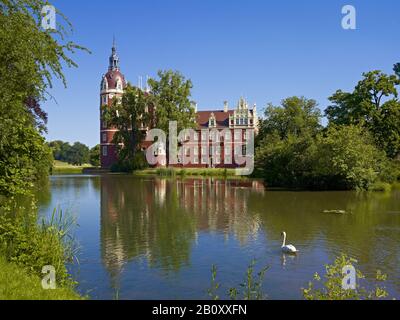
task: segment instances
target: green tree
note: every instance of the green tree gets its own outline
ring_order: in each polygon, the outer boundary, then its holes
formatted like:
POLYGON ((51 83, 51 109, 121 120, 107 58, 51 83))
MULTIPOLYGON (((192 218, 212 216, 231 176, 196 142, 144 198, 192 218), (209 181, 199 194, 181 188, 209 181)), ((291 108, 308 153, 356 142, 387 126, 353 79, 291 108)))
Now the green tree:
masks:
POLYGON ((169 70, 167 71, 159 71, 158 74, 159 80, 149 79, 149 84, 151 89, 152 103, 154 104, 157 122, 156 123, 157 128, 161 129, 167 133, 169 130, 169 121, 177 121, 178 132, 183 129, 195 127, 195 109, 193 106, 194 102, 190 100, 191 94, 191 90, 193 86, 191 81, 186 79, 181 73, 169 70))
POLYGON ((388 165, 388 161, 385 156, 384 152, 378 149, 375 145, 370 133, 363 127, 354 125, 346 126, 333 126, 332 124, 324 134, 320 134, 317 138, 313 164, 312 175, 314 179, 320 186, 325 187, 339 189, 352 189, 369 190, 380 178, 381 174, 388 165))
POLYGON ((379 71, 373 71, 363 74, 363 79, 358 83, 353 92, 350 93, 339 90, 328 99, 333 103, 326 110, 326 115, 331 123, 342 125, 361 124, 372 132, 376 143, 380 148, 386 152, 389 157, 394 158, 400 154, 400 103, 398 97, 397 85, 400 85, 400 79, 395 75, 387 75, 379 71))
POLYGON ((151 100, 150 96, 138 88, 128 84, 121 99, 114 99, 111 107, 103 106, 102 110, 104 119, 109 125, 118 129, 114 136, 113 141, 118 147, 118 157, 119 165, 124 171, 128 171, 138 169, 144 165, 144 156, 141 149, 146 133, 146 128, 150 126, 151 116, 149 111, 151 106, 151 100))
POLYGON ((75 142, 70 149, 69 153, 67 157, 68 163, 81 166, 81 165, 89 163, 89 148, 85 145, 79 142, 75 142))
POLYGON ((94 147, 90 149, 89 155, 90 159, 90 164, 96 167, 99 167, 100 165, 100 146, 99 144, 94 147))
POLYGON ((400 78, 400 63, 397 63, 394 65, 394 69, 393 69, 396 75, 400 78))
POLYGON ((274 106, 270 103, 265 110, 264 117, 260 123, 260 132, 259 136, 261 139, 270 134, 278 134, 280 138, 284 139, 290 135, 301 136, 309 134, 315 136, 321 128, 320 122, 321 120, 321 113, 315 100, 294 96, 283 100, 280 106, 274 106))
POLYGON ((195 113, 194 102, 190 100, 191 94, 191 90, 193 86, 191 80, 187 80, 180 72, 168 70, 169 71, 159 71, 158 74, 159 80, 151 79, 150 78, 149 83, 151 90, 152 105, 154 106, 155 110, 156 128, 163 130, 166 134, 167 143, 166 148, 167 154, 169 154, 169 125, 170 121, 176 121, 178 133, 182 130, 196 127, 196 117, 195 113))
POLYGON ((256 145, 255 170, 257 174, 265 178, 266 182, 271 185, 277 186, 296 187, 309 185, 313 167, 312 163, 313 159, 312 153, 315 148, 315 138, 322 128, 320 124, 321 114, 314 100, 301 97, 290 97, 282 101, 281 106, 276 106, 270 105, 266 108, 264 118, 261 122, 260 127, 260 132, 257 138, 256 145))
POLYGON ((0 172, 0 194, 9 198, 20 193, 27 193, 30 186, 42 177, 46 177, 51 166, 51 152, 41 135, 46 129, 47 115, 40 107, 40 103, 46 99, 48 89, 52 87, 52 77, 54 76, 66 83, 63 73, 63 66, 72 67, 77 66, 67 55, 83 48, 71 42, 64 42, 69 22, 60 18, 57 30, 41 30, 41 9, 48 2, 41 0, 22 0, 16 1, 2 0, 0 4, 0 75, 0 172))

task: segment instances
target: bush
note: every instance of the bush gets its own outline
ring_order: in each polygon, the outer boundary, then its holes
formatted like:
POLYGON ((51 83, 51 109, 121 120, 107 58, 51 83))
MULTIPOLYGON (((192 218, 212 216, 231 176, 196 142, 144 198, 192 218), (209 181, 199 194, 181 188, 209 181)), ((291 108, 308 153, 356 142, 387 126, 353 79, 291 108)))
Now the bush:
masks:
POLYGON ((390 164, 383 151, 378 150, 368 132, 358 126, 331 126, 324 132, 319 133, 316 137, 310 135, 300 136, 289 134, 286 138, 282 138, 275 134, 268 135, 260 144, 256 151, 256 170, 265 180, 268 185, 281 187, 295 187, 317 189, 352 189, 369 190, 372 185, 378 181, 388 182, 394 179, 394 171, 389 168, 390 164))
POLYGON ((310 281, 307 289, 302 289, 304 298, 308 300, 352 300, 375 299, 383 299, 388 297, 388 294, 384 288, 379 286, 379 283, 385 281, 387 277, 378 270, 376 273, 374 290, 369 291, 360 285, 360 280, 365 278, 361 271, 356 269, 357 281, 356 290, 347 290, 342 287, 343 276, 342 271, 345 266, 353 266, 357 261, 343 254, 340 257, 336 258, 333 264, 326 266, 326 273, 324 277, 325 281, 324 282, 318 273, 315 274, 313 281, 310 281))
POLYGON ((52 219, 48 222, 43 222, 39 227, 37 223, 37 215, 33 213, 25 214, 19 214, 15 217, 11 217, 4 214, 0 215, 0 255, 4 257, 7 261, 20 266, 36 276, 41 276, 43 266, 50 265, 54 266, 56 271, 57 283, 63 286, 72 284, 72 282, 66 268, 65 263, 73 258, 73 248, 67 243, 68 229, 73 223, 69 222, 65 219, 63 220, 62 213, 54 211, 52 219))
POLYGON ((137 170, 142 170, 149 167, 144 153, 143 152, 139 152, 134 155, 134 156, 132 160, 123 160, 119 161, 111 166, 110 170, 113 172, 119 172, 130 173, 137 170))

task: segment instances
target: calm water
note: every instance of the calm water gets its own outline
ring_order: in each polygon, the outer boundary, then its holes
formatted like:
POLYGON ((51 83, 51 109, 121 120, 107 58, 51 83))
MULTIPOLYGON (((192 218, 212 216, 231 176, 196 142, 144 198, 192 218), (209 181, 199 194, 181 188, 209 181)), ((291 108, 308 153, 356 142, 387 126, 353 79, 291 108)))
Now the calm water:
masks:
POLYGON ((76 237, 81 247, 79 256, 80 264, 71 267, 71 271, 79 283, 79 291, 95 299, 113 299, 118 291, 119 299, 206 299, 211 277, 210 270, 214 263, 219 269, 218 277, 224 288, 238 285, 244 277, 247 266, 253 258, 257 258, 257 267, 270 266, 265 278, 264 288, 270 299, 301 299, 301 288, 305 287, 315 272, 323 272, 324 266, 343 251, 359 260, 360 269, 370 278, 378 268, 389 275, 386 286, 393 296, 400 299, 400 191, 389 194, 358 194, 354 192, 296 192, 266 191, 259 182, 227 181, 212 179, 167 180, 152 178, 141 179, 125 176, 52 176, 49 194, 42 194, 41 211, 46 215, 58 206, 77 215, 79 226, 76 230, 76 237), (280 250, 282 229, 288 233, 288 241, 301 251, 297 257, 283 256, 280 250), (321 213, 326 209, 341 209, 351 211, 349 215, 332 215, 321 213))

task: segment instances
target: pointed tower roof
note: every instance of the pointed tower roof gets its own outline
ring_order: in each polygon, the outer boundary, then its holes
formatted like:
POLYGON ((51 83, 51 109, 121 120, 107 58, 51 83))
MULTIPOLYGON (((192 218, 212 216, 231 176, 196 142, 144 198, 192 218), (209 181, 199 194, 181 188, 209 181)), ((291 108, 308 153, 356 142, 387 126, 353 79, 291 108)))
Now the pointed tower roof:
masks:
POLYGON ((119 70, 119 57, 116 50, 116 45, 115 38, 114 36, 113 41, 112 52, 110 57, 109 60, 109 70, 112 71, 119 70))

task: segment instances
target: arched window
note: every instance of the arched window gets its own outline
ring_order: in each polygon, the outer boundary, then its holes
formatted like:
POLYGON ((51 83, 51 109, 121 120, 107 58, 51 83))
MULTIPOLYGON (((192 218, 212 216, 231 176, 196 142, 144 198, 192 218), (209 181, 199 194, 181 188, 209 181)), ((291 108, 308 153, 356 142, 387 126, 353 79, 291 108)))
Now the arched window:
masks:
POLYGON ((117 78, 116 81, 116 89, 118 90, 122 90, 122 82, 120 78, 117 78))
POLYGON ((108 83, 106 78, 104 77, 101 83, 101 90, 107 90, 108 88, 108 83))

